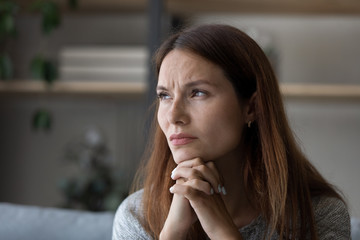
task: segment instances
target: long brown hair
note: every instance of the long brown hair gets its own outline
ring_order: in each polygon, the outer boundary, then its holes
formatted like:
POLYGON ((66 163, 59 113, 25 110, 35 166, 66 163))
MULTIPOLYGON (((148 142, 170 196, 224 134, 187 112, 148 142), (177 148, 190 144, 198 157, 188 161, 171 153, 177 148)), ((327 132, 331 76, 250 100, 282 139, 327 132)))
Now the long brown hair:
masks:
MULTIPOLYGON (((275 231, 279 232, 280 238, 305 239, 310 233, 311 239, 318 239, 316 229, 312 204, 312 198, 316 196, 329 196, 342 199, 334 187, 329 184, 305 157, 297 145, 287 120, 277 80, 270 63, 260 47, 249 37, 241 31, 233 27, 225 25, 202 25, 181 31, 169 37, 161 46, 155 56, 156 69, 158 74, 162 62, 168 53, 174 49, 186 50, 198 55, 214 63, 223 69, 225 75, 232 84, 240 100, 248 100, 256 91, 257 99, 255 104, 256 118, 250 129, 244 126, 245 159, 238 159, 243 163, 242 173, 246 192, 250 202, 255 202, 267 224, 270 235, 275 231)), ((153 125, 153 137, 148 149, 145 166, 138 174, 143 180, 141 185, 144 189, 143 200, 145 227, 149 234, 157 239, 165 222, 171 203, 172 196, 168 190, 174 183, 170 177, 171 170, 176 167, 165 137, 158 125, 155 117, 153 125)), ((200 239, 204 236, 201 227, 198 223, 188 235, 188 239, 200 239)))

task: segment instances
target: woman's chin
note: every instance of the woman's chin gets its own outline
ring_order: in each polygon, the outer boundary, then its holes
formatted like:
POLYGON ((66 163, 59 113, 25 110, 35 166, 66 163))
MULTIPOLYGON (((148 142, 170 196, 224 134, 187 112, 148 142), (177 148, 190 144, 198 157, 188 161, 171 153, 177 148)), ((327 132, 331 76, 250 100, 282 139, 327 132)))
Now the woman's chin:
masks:
POLYGON ((182 162, 190 160, 197 158, 202 158, 200 159, 204 162, 210 161, 213 161, 214 158, 208 154, 203 153, 198 151, 197 152, 183 151, 173 151, 172 153, 174 161, 176 164, 180 164, 182 162))
POLYGON ((182 153, 178 152, 174 152, 176 153, 173 152, 173 156, 174 161, 176 164, 180 164, 182 162, 194 159, 195 158, 199 157, 199 155, 188 153, 180 152, 182 153))

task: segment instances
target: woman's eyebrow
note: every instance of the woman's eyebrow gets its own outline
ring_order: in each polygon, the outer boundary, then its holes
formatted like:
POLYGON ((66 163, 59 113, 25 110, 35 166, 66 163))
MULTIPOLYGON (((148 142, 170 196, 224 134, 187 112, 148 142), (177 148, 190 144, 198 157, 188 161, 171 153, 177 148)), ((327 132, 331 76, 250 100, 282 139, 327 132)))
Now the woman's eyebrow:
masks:
POLYGON ((167 88, 161 85, 159 85, 156 87, 156 91, 167 90, 167 88))
MULTIPOLYGON (((214 83, 207 80, 206 80, 200 79, 202 80, 198 80, 186 83, 185 86, 185 88, 190 88, 194 87, 198 85, 202 85, 204 84, 212 86, 216 86, 215 85, 214 83)), ((156 91, 166 91, 168 90, 165 86, 159 85, 156 87, 156 91)))
POLYGON ((209 85, 214 86, 214 83, 210 81, 201 79, 199 80, 193 81, 186 84, 184 85, 187 87, 193 87, 199 85, 209 85))
MULTIPOLYGON (((211 82, 207 80, 197 80, 195 81, 189 82, 185 84, 186 89, 187 88, 190 88, 198 85, 202 85, 204 84, 214 86, 213 82, 211 82)), ((168 89, 164 86, 160 85, 159 84, 156 88, 157 91, 166 90, 168 89)))

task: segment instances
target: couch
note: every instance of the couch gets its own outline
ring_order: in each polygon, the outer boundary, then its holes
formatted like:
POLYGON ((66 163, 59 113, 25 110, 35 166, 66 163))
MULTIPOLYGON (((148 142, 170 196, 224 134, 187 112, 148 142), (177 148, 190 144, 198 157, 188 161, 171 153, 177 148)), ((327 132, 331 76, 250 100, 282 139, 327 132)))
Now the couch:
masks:
POLYGON ((19 205, 7 203, 0 203, 0 239, 3 240, 84 240, 111 240, 114 213, 110 212, 104 212, 98 213, 82 211, 40 207, 19 205))
MULTIPOLYGON (((110 212, 105 212, 97 213, 74 210, 70 210, 19 205, 6 203, 0 203, 0 239, 3 240, 64 240, 111 240, 114 213, 110 212)), ((360 240, 360 218, 351 218, 352 232, 352 240, 360 240)))
POLYGON ((360 240, 360 218, 352 218, 351 221, 351 232, 352 240, 360 240))

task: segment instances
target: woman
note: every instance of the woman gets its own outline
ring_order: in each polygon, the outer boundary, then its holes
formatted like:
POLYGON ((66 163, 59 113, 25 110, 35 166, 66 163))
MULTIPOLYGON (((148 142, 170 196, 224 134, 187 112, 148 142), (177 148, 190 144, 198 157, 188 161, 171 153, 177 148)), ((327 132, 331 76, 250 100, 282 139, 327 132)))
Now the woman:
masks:
POLYGON ((114 222, 113 239, 295 239, 350 239, 350 223, 348 211, 340 195, 319 173, 304 156, 297 146, 287 121, 277 82, 270 64, 260 47, 250 38, 238 29, 224 25, 204 25, 185 30, 172 36, 163 43, 155 57, 158 78, 157 93, 158 97, 157 110, 157 118, 154 124, 154 138, 149 151, 148 161, 140 176, 144 176, 143 188, 128 197, 119 207, 114 222))

